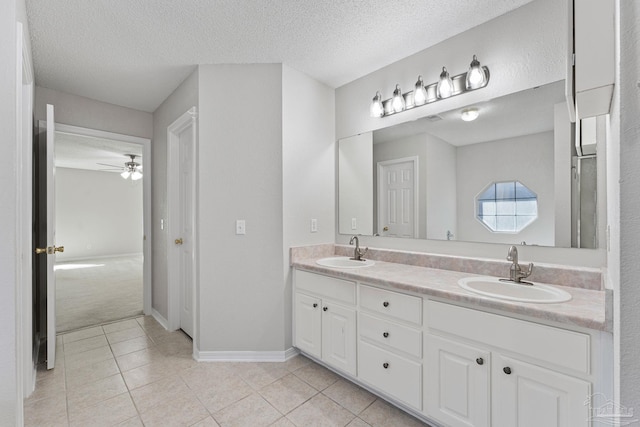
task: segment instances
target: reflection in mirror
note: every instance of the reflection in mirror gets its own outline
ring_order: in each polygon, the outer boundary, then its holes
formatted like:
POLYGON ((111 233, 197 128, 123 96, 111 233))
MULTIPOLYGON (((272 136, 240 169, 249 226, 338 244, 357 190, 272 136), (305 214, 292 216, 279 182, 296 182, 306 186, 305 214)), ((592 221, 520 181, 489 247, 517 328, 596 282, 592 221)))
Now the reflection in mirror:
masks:
POLYGON ((598 234, 596 187, 598 187, 595 154, 578 157, 574 142, 574 125, 570 122, 564 93, 565 83, 560 81, 535 88, 346 139, 339 141, 339 232, 343 234, 362 234, 429 239, 568 247, 597 248, 598 234), (507 192, 490 202, 482 197, 492 185, 509 182, 516 189, 514 182, 527 190, 507 192), (478 111, 476 120, 466 121, 468 117, 468 110, 478 111), (364 152, 372 139, 372 153, 364 152), (531 201, 534 196, 536 201, 535 213, 531 201), (496 227, 487 226, 496 222, 496 227))

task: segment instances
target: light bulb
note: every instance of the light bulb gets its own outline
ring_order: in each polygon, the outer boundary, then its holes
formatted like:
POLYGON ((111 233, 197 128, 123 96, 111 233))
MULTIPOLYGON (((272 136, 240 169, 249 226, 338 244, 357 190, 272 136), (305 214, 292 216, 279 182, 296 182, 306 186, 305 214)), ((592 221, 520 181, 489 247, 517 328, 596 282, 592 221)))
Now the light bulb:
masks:
POLYGON ((423 81, 422 76, 419 76, 417 81, 415 85, 414 96, 414 104, 417 106, 425 104, 427 100, 427 94, 423 81))
POLYGON ((445 67, 443 67, 443 71, 440 75, 440 78, 438 82, 436 90, 437 94, 437 97, 441 99, 450 97, 453 93, 453 82, 448 73, 445 67))
POLYGON ((405 108, 405 101, 400 88, 399 85, 396 85, 396 88, 393 93, 392 103, 392 107, 393 111, 397 113, 403 111, 405 108))
POLYGON ((485 72, 482 68, 479 61, 477 59, 476 55, 474 55, 468 72, 466 78, 466 89, 470 90, 479 88, 484 86, 486 82, 486 76, 485 72))
POLYGON ((125 171, 120 174, 122 178, 126 179, 130 177, 131 172, 127 170, 125 171))
POLYGON ((370 108, 370 116, 373 117, 382 117, 384 114, 384 107, 382 103, 380 91, 377 91, 376 94, 373 99, 370 108))
POLYGON ((143 177, 142 173, 141 173, 137 170, 135 170, 131 175, 131 179, 134 181, 141 179, 143 177))
POLYGON ((477 108, 468 108, 461 111, 461 119, 464 121, 472 121, 478 118, 479 114, 479 112, 477 108))

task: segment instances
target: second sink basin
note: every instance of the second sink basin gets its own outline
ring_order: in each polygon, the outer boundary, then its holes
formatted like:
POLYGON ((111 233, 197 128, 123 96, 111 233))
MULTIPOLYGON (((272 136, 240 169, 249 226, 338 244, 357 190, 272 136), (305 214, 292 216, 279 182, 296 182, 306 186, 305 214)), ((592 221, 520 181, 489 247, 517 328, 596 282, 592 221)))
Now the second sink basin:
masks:
POLYGON ((316 261, 317 264, 322 266, 338 268, 359 268, 371 266, 375 264, 373 260, 362 260, 360 261, 351 259, 348 257, 344 257, 333 257, 323 258, 316 261))
POLYGON ((471 277, 460 279, 458 282, 459 286, 471 292, 481 295, 498 299, 522 302, 539 303, 557 303, 569 301, 572 298, 570 294, 563 290, 547 285, 535 283, 532 285, 520 284, 502 281, 497 278, 488 276, 481 277, 471 277))

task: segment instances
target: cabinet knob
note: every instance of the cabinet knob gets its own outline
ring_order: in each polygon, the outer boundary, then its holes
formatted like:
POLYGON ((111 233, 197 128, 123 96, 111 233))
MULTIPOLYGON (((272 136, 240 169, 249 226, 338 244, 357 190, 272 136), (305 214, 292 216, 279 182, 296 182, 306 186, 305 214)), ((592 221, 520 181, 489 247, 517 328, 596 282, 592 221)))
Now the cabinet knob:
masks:
POLYGON ((317 303, 313 303, 313 308, 317 308, 318 304, 317 303))
POLYGON ((388 369, 389 365, 389 363, 385 362, 384 364, 383 362, 383 367, 384 369, 388 369))
POLYGON ((325 311, 325 313, 328 309, 328 308, 326 305, 324 308, 323 306, 323 311, 325 311))
POLYGON ((484 363, 484 362, 483 358, 477 358, 476 361, 478 365, 483 365, 484 363))
POLYGON ((388 307, 389 306, 389 302, 388 301, 384 301, 383 304, 384 307, 388 307))
POLYGON ((504 373, 508 375, 511 374, 511 368, 509 367, 504 367, 503 370, 504 373))
POLYGON ((388 338, 389 336, 389 332, 383 332, 383 336, 384 338, 388 338))

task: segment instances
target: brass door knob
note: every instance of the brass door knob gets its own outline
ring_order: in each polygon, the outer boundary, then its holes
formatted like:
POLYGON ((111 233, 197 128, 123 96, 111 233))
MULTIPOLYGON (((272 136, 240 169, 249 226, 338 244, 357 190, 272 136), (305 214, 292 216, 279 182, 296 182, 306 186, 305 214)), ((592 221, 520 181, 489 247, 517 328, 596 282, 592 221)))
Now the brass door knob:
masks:
POLYGON ((182 245, 183 243, 183 239, 181 238, 177 238, 179 239, 175 239, 175 244, 178 245, 182 245))
POLYGON ((60 253, 64 252, 64 246, 55 247, 54 245, 53 250, 54 254, 56 252, 60 252, 60 253))
POLYGON ((389 227, 388 226, 384 226, 386 227, 383 227, 383 231, 385 232, 389 231, 389 227))
POLYGON ((35 251, 36 254, 42 254, 47 253, 47 248, 36 248, 35 251))

